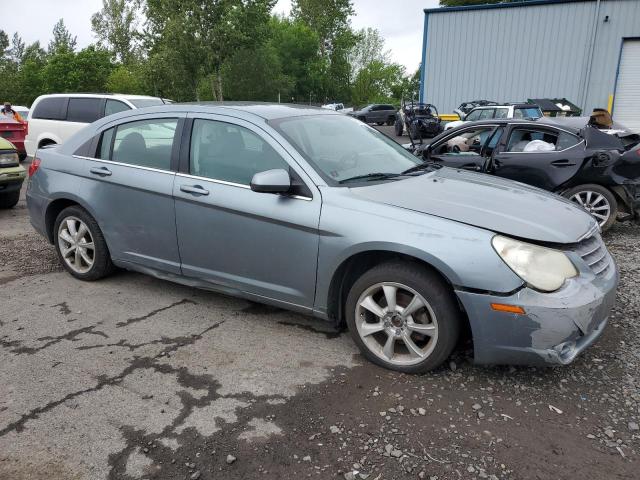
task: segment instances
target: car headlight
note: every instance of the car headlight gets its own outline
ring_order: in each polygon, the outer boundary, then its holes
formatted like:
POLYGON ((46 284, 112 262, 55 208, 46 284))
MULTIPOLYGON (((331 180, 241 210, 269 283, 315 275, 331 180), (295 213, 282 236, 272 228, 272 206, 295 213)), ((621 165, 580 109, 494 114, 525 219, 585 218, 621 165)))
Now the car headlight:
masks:
POLYGON ((492 244, 495 250, 502 259, 522 280, 535 289, 546 292, 551 292, 560 288, 567 279, 577 276, 578 271, 565 253, 557 250, 523 242, 497 235, 492 238, 492 244))
POLYGON ((0 156, 0 167, 17 166, 19 163, 19 158, 17 153, 13 152, 11 153, 1 153, 0 156))

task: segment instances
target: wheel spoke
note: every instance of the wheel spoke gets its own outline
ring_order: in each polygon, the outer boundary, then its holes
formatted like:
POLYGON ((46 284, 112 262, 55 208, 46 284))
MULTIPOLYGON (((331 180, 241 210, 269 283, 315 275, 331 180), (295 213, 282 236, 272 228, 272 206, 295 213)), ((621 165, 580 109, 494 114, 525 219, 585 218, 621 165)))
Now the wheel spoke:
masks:
POLYGON ((406 327, 410 330, 424 335, 431 336, 435 335, 436 329, 435 325, 431 324, 422 324, 416 323, 412 321, 408 321, 406 327))
POLYGON ((592 207, 599 204, 600 203, 604 201, 606 204, 605 198, 600 194, 598 194, 594 201, 592 203, 592 207))
POLYGON ((362 337, 365 337, 384 330, 384 324, 381 322, 373 323, 363 322, 360 328, 360 333, 362 337))
POLYGON ((384 293, 387 304, 387 312, 395 312, 397 305, 396 301, 397 287, 393 286, 385 285, 381 288, 383 288, 384 293))
POLYGON ((402 316, 406 318, 411 315, 424 306, 424 304, 421 299, 418 295, 414 295, 409 304, 403 309, 402 316))
POLYGON ((77 234, 76 221, 73 219, 66 219, 67 229, 72 238, 75 238, 76 234, 77 234))
POLYGON ((584 207, 585 204, 584 203, 580 195, 581 194, 577 194, 572 197, 572 198, 575 202, 580 204, 580 205, 584 207))
POLYGON ((387 359, 391 360, 394 355, 395 351, 395 339, 394 335, 389 335, 383 349, 383 353, 387 359))
POLYGON ((77 246, 73 245, 69 247, 61 250, 62 255, 65 259, 66 258, 77 248, 75 247, 77 246))
POLYGON ((589 191, 587 191, 586 194, 586 201, 589 205, 591 202, 591 200, 593 192, 589 191))
POLYGON ((606 220, 608 217, 608 215, 603 215, 595 212, 591 215, 602 220, 606 220))
POLYGON ((424 354, 420 348, 414 342, 409 334, 405 332, 402 336, 402 340, 405 344, 411 355, 421 357, 425 356, 424 355, 424 354))
POLYGON ((380 306, 374 300, 370 294, 360 304, 360 306, 366 309, 375 315, 381 318, 384 316, 384 312, 380 306))
POLYGON ((75 251, 74 264, 76 268, 81 268, 81 253, 79 248, 76 248, 75 251))
POLYGON ((92 260, 89 256, 86 250, 82 248, 77 249, 80 251, 81 258, 83 259, 87 266, 93 265, 92 264, 92 260))
POLYGON ((59 234, 59 238, 63 240, 69 244, 73 243, 73 239, 72 237, 66 229, 63 229, 59 234))
POLYGON ((78 230, 76 235, 76 239, 79 240, 83 238, 87 232, 87 228, 84 223, 80 223, 80 226, 78 230))
POLYGON ((94 246, 93 242, 84 243, 79 241, 78 246, 86 250, 90 250, 92 251, 94 250, 94 246))

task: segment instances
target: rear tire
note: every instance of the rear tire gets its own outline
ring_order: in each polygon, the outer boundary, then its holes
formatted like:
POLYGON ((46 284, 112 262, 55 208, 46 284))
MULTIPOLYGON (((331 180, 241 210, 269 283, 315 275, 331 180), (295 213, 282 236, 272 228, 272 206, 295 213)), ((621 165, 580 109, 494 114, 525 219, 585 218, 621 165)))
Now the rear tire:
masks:
POLYGON ((85 210, 79 206, 70 206, 61 211, 54 224, 53 236, 57 254, 61 264, 73 277, 86 281, 94 281, 102 278, 113 272, 114 268, 104 237, 95 219, 85 210))
POLYGON ((383 126, 385 122, 377 122, 375 123, 379 126, 383 126))
POLYGON ((387 120, 386 125, 389 126, 393 126, 395 122, 395 116, 390 116, 387 120))
POLYGON ((9 209, 14 207, 18 203, 20 195, 20 190, 19 190, 5 194, 0 195, 0 209, 9 209))
POLYGON ((372 362, 385 368, 406 373, 419 373, 431 370, 439 366, 449 357, 459 338, 461 325, 461 315, 451 289, 437 273, 422 266, 406 262, 394 261, 376 266, 363 274, 352 286, 346 301, 346 321, 352 337, 364 356, 372 362), (395 307, 388 302, 390 298, 395 307), (412 310, 407 315, 405 310, 412 310))
POLYGON ((566 198, 572 201, 592 215, 599 224, 602 231, 604 232, 610 229, 616 220, 618 211, 618 204, 616 198, 610 190, 602 186, 595 184, 587 184, 574 187, 561 194, 566 198))

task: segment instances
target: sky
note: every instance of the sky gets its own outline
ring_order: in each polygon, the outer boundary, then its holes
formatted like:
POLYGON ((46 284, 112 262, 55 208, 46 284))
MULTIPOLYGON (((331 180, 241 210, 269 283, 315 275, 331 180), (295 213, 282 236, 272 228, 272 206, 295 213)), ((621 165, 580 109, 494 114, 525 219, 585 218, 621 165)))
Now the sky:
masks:
MULTIPOLYGON (((8 0, 0 0, 0 18, 2 18, 2 27, 11 37, 16 30, 27 44, 39 40, 45 48, 51 37, 52 28, 59 18, 63 18, 66 25, 70 32, 77 37, 78 46, 82 48, 95 41, 90 24, 91 15, 102 8, 102 0, 22 0, 15 2, 8 0)), ((356 14, 352 19, 352 26, 357 29, 372 27, 378 29, 386 41, 386 48, 390 50, 392 60, 406 67, 408 73, 415 71, 419 65, 422 45, 423 9, 437 7, 438 0, 353 0, 356 14)), ((291 6, 291 0, 279 0, 274 11, 280 13, 289 13, 291 6)))

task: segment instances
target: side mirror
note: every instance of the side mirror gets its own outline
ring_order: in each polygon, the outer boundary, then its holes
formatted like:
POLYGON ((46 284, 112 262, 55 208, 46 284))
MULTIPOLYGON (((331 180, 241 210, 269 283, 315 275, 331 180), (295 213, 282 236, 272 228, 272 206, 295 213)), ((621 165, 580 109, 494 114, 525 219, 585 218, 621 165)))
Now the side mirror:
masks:
POLYGON ((289 173, 283 169, 274 169, 256 173, 252 178, 250 186, 252 191, 263 193, 284 194, 289 192, 291 188, 291 179, 289 173))

